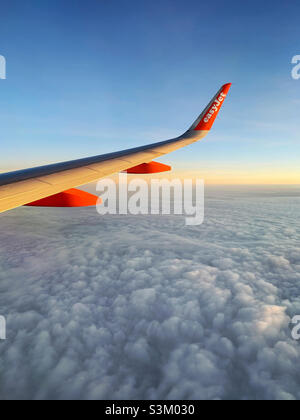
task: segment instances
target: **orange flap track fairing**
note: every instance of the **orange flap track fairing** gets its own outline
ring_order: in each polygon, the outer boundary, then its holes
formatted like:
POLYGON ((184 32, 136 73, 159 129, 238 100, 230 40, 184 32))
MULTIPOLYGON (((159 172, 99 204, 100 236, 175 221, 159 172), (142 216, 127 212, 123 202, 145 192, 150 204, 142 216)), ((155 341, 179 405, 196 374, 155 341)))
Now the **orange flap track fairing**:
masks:
POLYGON ((28 204, 25 206, 34 207, 81 207, 94 206, 98 203, 101 203, 101 198, 81 190, 75 189, 69 189, 69 190, 62 192, 28 204))

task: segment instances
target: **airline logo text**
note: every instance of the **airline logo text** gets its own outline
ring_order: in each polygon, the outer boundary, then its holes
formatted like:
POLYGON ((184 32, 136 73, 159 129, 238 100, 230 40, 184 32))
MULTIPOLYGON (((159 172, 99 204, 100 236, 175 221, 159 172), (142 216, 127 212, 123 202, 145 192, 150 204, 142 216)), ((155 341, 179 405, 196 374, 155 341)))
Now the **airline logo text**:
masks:
POLYGON ((204 119, 204 122, 207 123, 208 123, 210 119, 213 115, 219 111, 222 103, 226 97, 226 96, 227 95, 222 92, 218 98, 217 100, 216 98, 212 107, 204 119))

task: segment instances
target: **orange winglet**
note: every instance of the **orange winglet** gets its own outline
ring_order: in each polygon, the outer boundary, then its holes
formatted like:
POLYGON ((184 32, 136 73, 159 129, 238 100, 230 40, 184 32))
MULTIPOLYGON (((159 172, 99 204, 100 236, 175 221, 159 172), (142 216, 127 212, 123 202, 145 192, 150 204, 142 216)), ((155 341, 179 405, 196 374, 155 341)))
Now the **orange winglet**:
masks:
POLYGON ((71 189, 60 193, 56 194, 34 202, 28 204, 25 206, 36 207, 81 207, 94 206, 102 200, 98 197, 89 193, 76 189, 71 189))
POLYGON ((151 161, 153 162, 148 163, 144 163, 126 170, 125 172, 129 174, 142 174, 159 173, 169 171, 172 169, 170 166, 157 162, 151 161))
POLYGON ((212 127, 217 116, 230 89, 232 85, 231 83, 228 83, 224 85, 223 86, 219 92, 210 104, 210 105, 203 117, 199 123, 194 129, 194 130, 199 131, 197 130, 209 131, 212 127))

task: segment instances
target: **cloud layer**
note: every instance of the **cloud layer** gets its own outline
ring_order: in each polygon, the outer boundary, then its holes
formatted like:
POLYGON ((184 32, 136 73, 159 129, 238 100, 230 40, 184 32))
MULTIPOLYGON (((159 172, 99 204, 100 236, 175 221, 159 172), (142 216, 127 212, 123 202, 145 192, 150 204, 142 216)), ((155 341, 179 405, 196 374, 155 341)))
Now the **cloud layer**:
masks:
POLYGON ((300 198, 285 196, 242 198, 238 195, 211 197, 207 202, 205 223, 201 226, 185 227, 183 217, 152 217, 98 216, 94 209, 55 210, 21 209, 0 216, 0 314, 7 317, 7 341, 0 343, 0 399, 143 399, 275 399, 300 399, 300 346, 291 338, 290 317, 300 313, 300 198))

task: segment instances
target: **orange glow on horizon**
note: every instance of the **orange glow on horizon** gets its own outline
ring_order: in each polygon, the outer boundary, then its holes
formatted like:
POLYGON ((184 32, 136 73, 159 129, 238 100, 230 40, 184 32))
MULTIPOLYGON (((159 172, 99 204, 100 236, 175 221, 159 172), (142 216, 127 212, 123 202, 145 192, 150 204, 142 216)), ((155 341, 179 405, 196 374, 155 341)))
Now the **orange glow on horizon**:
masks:
MULTIPOLYGON (((171 180, 176 178, 182 179, 203 179, 207 185, 300 185, 300 169, 296 171, 293 169, 282 171, 265 169, 255 170, 241 169, 237 170, 219 169, 220 170, 206 168, 202 170, 192 170, 188 171, 180 170, 176 170, 159 174, 139 175, 128 175, 128 179, 135 177, 143 178, 148 181, 152 179, 166 179, 171 180)), ((111 178, 116 179, 119 175, 115 175, 111 178)))
MULTIPOLYGON (((173 170, 169 172, 145 175, 128 175, 128 178, 137 177, 142 178, 148 181, 152 179, 167 179, 171 180, 177 178, 181 179, 194 178, 203 179, 207 185, 300 185, 300 164, 298 169, 293 165, 290 167, 279 167, 279 165, 269 164, 256 166, 248 164, 243 167, 232 164, 230 168, 224 165, 216 164, 211 167, 203 167, 200 169, 192 169, 188 170, 180 169, 176 169, 176 164, 173 164, 173 170)), ((1 172, 8 172, 16 170, 18 168, 1 168, 1 172)), ((189 163, 184 164, 180 163, 181 168, 190 167, 189 163)), ((117 180, 118 174, 106 177, 117 180)))

